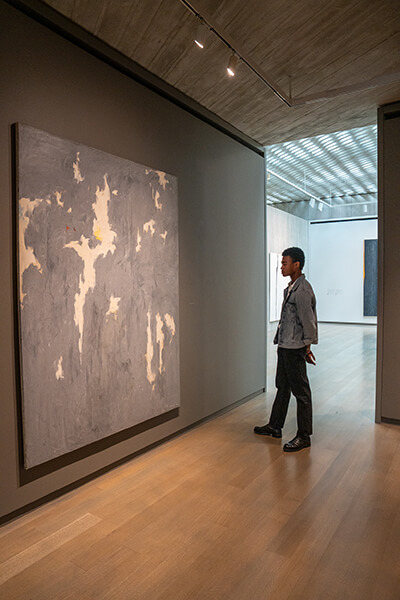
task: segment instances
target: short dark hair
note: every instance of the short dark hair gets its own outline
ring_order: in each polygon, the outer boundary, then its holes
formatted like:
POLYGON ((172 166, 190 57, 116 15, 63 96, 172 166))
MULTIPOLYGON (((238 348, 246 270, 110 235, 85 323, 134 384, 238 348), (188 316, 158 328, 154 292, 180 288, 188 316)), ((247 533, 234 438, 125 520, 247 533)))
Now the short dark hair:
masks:
POLYGON ((291 257, 292 261, 295 262, 299 262, 300 264, 300 270, 302 270, 304 266, 305 262, 305 256, 303 250, 297 247, 291 247, 286 249, 282 252, 282 256, 287 256, 291 257))

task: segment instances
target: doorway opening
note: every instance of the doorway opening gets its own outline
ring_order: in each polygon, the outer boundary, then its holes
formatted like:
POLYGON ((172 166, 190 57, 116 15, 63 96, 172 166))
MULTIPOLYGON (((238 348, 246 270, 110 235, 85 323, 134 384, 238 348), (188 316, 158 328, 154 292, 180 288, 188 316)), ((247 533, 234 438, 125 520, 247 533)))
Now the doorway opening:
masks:
POLYGON ((314 288, 317 299, 317 311, 320 328, 320 341, 315 350, 318 366, 308 370, 312 385, 313 381, 322 394, 333 385, 345 395, 350 394, 345 382, 356 376, 363 382, 352 393, 353 406, 367 411, 370 418, 374 418, 375 398, 377 305, 377 240, 378 236, 377 143, 377 126, 370 126, 278 144, 266 148, 267 274, 267 321, 268 327, 267 368, 267 390, 273 400, 276 357, 272 343, 279 317, 284 288, 288 283, 280 273, 281 250, 291 246, 300 246, 307 256, 304 272, 314 288))

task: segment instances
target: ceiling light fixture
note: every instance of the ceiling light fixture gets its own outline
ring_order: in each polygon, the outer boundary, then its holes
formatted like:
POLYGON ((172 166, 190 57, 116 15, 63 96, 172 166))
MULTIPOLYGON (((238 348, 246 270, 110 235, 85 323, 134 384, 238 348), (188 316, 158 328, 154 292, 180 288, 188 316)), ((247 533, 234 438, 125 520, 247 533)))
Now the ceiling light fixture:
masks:
POLYGON ((230 77, 231 77, 235 76, 236 72, 236 68, 238 63, 238 57, 234 54, 232 54, 229 59, 227 67, 227 72, 230 77))
POLYGON ((202 50, 205 46, 205 38, 206 30, 205 26, 201 23, 198 27, 194 41, 197 46, 202 50))
POLYGON ((315 199, 312 197, 310 197, 309 201, 311 208, 314 208, 315 204, 315 199))
POLYGON ((300 191, 311 199, 312 198, 322 204, 324 204, 330 208, 331 208, 331 205, 319 197, 316 196, 308 192, 298 185, 290 181, 284 177, 275 172, 270 169, 267 169, 267 173, 268 173, 276 177, 285 183, 300 191))
POLYGON ((318 203, 318 208, 321 213, 323 209, 323 203, 321 202, 318 203))

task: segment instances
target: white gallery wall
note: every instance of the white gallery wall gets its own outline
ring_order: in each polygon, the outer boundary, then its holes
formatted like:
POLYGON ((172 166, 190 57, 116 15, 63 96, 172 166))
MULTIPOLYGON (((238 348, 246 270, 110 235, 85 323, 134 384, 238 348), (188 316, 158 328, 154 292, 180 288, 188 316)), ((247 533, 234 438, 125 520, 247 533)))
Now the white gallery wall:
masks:
POLYGON ((377 239, 377 219, 363 219, 350 221, 309 223, 309 232, 310 267, 308 271, 308 278, 312 284, 317 298, 317 306, 318 320, 327 322, 364 323, 376 324, 377 317, 363 317, 364 252, 364 240, 371 239, 377 239))
POLYGON ((280 272, 280 263, 282 251, 288 247, 296 246, 302 248, 306 256, 306 260, 305 273, 308 273, 309 226, 308 221, 273 207, 267 205, 267 249, 268 255, 267 266, 268 274, 267 272, 268 292, 267 296, 268 312, 268 317, 267 321, 272 322, 279 320, 280 309, 283 297, 283 289, 289 284, 289 279, 282 276, 280 272))

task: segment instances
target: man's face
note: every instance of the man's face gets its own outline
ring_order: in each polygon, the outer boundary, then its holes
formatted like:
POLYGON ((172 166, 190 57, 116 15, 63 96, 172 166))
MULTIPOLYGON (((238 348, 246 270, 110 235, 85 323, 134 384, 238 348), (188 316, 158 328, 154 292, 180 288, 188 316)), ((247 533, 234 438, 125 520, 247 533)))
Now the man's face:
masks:
POLYGON ((289 256, 283 256, 281 262, 281 272, 284 277, 289 276, 291 276, 299 267, 299 261, 293 262, 292 258, 289 256))

